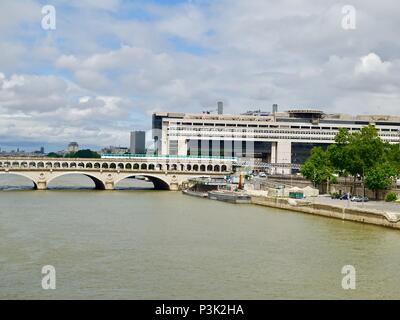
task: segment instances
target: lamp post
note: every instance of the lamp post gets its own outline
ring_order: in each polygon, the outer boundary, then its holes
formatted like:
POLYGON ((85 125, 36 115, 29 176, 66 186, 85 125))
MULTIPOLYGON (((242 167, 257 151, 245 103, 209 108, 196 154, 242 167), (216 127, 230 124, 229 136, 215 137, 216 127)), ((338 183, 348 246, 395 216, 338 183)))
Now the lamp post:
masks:
POLYGON ((365 181, 364 183, 365 175, 365 170, 363 165, 363 174, 362 181, 363 189, 363 193, 362 206, 364 206, 365 192, 365 181))

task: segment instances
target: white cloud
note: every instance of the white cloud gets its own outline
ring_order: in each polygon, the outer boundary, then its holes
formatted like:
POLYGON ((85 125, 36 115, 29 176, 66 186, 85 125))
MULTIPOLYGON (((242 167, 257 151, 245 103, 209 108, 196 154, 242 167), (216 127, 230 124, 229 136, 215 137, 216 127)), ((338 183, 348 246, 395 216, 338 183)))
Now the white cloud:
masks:
POLYGON ((391 62, 382 62, 381 58, 378 55, 374 53, 369 53, 369 54, 360 58, 360 62, 357 65, 355 69, 356 73, 372 73, 376 72, 381 73, 386 73, 391 66, 391 62))
POLYGON ((194 2, 169 6, 152 3, 110 0, 60 1, 57 5, 57 30, 48 34, 40 29, 40 6, 38 1, 23 0, 18 2, 8 1, 0 3, 0 73, 0 115, 1 137, 18 135, 21 139, 80 140, 94 144, 117 143, 118 139, 127 139, 130 130, 136 127, 143 129, 150 127, 150 113, 156 110, 199 112, 215 105, 218 99, 225 102, 227 112, 238 113, 254 108, 269 109, 273 103, 278 103, 281 109, 306 106, 322 108, 329 112, 372 113, 397 113, 396 107, 400 102, 400 41, 398 37, 400 8, 395 1, 354 0, 352 4, 357 9, 357 28, 348 32, 341 27, 341 5, 333 0, 322 1, 300 0, 267 1, 261 0, 218 0, 210 2, 194 2))

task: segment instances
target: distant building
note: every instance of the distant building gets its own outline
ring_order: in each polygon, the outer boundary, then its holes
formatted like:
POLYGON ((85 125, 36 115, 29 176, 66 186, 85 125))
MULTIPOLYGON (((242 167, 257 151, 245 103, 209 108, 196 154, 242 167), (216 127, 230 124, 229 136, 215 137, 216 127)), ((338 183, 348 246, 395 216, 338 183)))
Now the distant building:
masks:
POLYGON ((129 153, 129 148, 125 147, 120 147, 111 146, 104 148, 100 151, 102 155, 103 154, 125 154, 129 153))
POLYGON ((70 153, 75 153, 79 151, 79 146, 77 142, 73 142, 69 143, 67 151, 70 153))
POLYGON ((131 131, 130 146, 130 150, 131 154, 146 154, 146 135, 145 131, 133 131, 132 133, 131 131))

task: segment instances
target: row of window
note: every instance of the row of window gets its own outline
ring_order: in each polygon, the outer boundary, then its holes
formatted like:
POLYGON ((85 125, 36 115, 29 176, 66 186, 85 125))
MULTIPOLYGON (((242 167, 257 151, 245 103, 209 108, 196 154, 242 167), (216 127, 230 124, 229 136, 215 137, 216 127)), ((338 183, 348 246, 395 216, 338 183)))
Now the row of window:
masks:
MULTIPOLYGON (((236 132, 249 133, 253 132, 258 133, 272 133, 279 132, 277 133, 300 134, 323 134, 336 135, 338 132, 338 130, 330 130, 330 128, 324 128, 317 131, 311 130, 313 131, 299 131, 292 128, 286 128, 286 130, 260 130, 254 129, 256 130, 238 129, 225 129, 207 128, 185 127, 168 127, 169 132, 178 131, 186 131, 203 132, 201 131, 210 132, 236 132)), ((390 129, 384 129, 380 131, 380 136, 399 136, 400 131, 394 129, 388 130, 390 129)), ((352 131, 359 131, 359 128, 353 128, 352 131)), ((300 129, 306 129, 305 127, 300 129)))
MULTIPOLYGON (((268 125, 250 124, 228 123, 181 123, 170 123, 169 128, 175 128, 178 130, 187 130, 187 128, 194 128, 198 127, 200 131, 205 127, 234 127, 238 128, 242 127, 247 128, 271 128, 292 129, 305 129, 310 130, 308 129, 317 130, 339 130, 339 127, 334 127, 312 126, 302 126, 296 125, 298 126, 290 125, 268 125)), ((391 132, 399 132, 400 128, 400 123, 398 128, 381 128, 377 127, 378 131, 391 132)), ((361 127, 347 127, 348 130, 353 131, 357 131, 361 130, 361 127)))

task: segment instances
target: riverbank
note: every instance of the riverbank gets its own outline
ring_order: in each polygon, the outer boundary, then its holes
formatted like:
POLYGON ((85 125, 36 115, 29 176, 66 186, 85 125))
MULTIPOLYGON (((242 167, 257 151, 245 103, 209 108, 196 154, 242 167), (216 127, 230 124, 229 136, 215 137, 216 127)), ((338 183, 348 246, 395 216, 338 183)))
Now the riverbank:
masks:
MULTIPOLYGON (((246 203, 281 209, 310 214, 343 220, 370 224, 397 229, 400 229, 400 211, 390 211, 394 208, 385 203, 375 202, 373 204, 369 203, 362 206, 358 206, 353 203, 350 204, 346 201, 329 202, 332 199, 325 197, 315 197, 304 199, 292 199, 281 197, 275 197, 267 196, 264 191, 259 191, 249 190, 239 195, 248 197, 250 199, 246 203)), ((210 196, 210 191, 207 198, 205 195, 205 193, 193 192, 182 192, 188 195, 222 201, 227 201, 225 199, 210 196)), ((233 199, 237 197, 239 193, 224 191, 225 198, 229 194, 233 199)), ((240 203, 240 201, 228 201, 234 203, 240 203)))
POLYGON ((282 198, 263 196, 251 196, 251 203, 253 204, 275 208, 322 216, 338 219, 376 225, 397 229, 400 229, 400 213, 385 211, 371 208, 347 207, 344 203, 332 204, 321 203, 313 201, 282 198))

